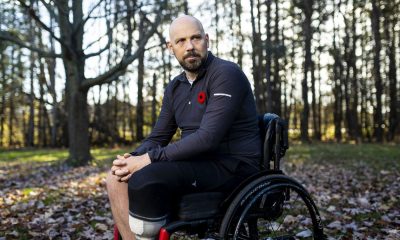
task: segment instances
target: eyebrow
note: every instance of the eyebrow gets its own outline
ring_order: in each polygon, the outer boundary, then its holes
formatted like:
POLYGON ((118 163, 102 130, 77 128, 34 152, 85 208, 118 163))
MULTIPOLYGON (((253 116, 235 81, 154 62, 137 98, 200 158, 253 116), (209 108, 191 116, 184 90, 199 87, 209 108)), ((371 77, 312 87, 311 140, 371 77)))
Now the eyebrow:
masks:
MULTIPOLYGON (((196 33, 192 35, 188 38, 196 38, 203 37, 203 34, 201 33, 196 33)), ((187 38, 185 37, 181 37, 177 38, 173 41, 176 43, 180 40, 183 40, 187 38)))

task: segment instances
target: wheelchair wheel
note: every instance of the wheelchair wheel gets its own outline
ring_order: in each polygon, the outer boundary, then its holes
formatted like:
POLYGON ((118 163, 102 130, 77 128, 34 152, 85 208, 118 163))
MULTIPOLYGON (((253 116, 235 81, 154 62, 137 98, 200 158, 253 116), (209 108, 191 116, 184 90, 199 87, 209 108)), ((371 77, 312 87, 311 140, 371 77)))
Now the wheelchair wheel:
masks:
POLYGON ((315 204, 304 187, 295 180, 284 175, 269 175, 258 178, 245 187, 235 198, 230 205, 224 217, 221 225, 219 234, 222 239, 325 239, 323 232, 320 216, 315 204))

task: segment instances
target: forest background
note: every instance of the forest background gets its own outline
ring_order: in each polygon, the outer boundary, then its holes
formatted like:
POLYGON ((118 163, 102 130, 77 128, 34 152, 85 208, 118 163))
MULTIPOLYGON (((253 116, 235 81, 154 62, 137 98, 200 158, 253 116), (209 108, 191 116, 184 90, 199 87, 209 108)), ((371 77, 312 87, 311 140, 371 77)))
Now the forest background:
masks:
POLYGON ((241 66, 252 83, 259 113, 274 112, 288 120, 291 139, 303 142, 398 143, 400 139, 399 69, 400 59, 400 0, 383 1, 336 0, 318 1, 256 1, 225 0, 205 1, 138 1, 119 0, 79 1, 52 1, 46 0, 14 1, 0 0, 0 147, 4 149, 34 147, 69 148, 68 164, 76 166, 87 164, 91 158, 89 146, 105 146, 128 145, 143 140, 149 133, 157 118, 165 85, 181 71, 176 61, 166 50, 165 42, 170 21, 181 13, 192 14, 202 21, 211 39, 210 50, 216 55, 234 62, 241 66))
POLYGON ((183 70, 165 46, 170 21, 181 14, 190 14, 200 19, 210 37, 210 49, 216 56, 236 62, 244 71, 252 84, 259 113, 271 112, 281 115, 289 124, 290 147, 281 166, 288 175, 300 181, 312 195, 320 211, 328 239, 400 239, 400 147, 400 82, 400 0, 248 0, 214 0, 210 1, 168 0, 0 0, 0 239, 112 239, 113 222, 105 188, 104 179, 116 154, 132 151, 150 132, 157 118, 166 84, 183 70))

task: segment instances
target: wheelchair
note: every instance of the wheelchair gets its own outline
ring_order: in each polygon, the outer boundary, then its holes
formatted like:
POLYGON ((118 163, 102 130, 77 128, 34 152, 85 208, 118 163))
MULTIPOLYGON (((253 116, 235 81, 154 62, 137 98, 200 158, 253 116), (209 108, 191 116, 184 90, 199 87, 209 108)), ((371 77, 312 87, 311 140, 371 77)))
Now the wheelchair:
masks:
MULTIPOLYGON (((299 182, 284 174, 280 167, 280 161, 288 148, 288 131, 287 123, 275 114, 268 113, 259 117, 259 125, 263 140, 263 156, 260 160, 260 171, 239 184, 233 192, 228 195, 220 192, 208 192, 196 193, 183 196, 177 207, 174 219, 161 228, 158 236, 158 240, 181 239, 186 239, 190 236, 199 239, 274 239, 278 240, 291 239, 325 239, 321 218, 316 205, 307 191, 299 182)), ((114 239, 120 239, 117 228, 115 226, 114 239)))

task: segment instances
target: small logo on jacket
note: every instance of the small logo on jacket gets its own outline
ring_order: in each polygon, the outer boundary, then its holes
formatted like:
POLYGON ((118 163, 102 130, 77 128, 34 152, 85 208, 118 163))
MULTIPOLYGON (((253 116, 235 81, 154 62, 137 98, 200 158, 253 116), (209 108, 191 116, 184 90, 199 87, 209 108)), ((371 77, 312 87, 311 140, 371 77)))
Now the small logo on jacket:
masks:
POLYGON ((197 99, 200 104, 204 104, 206 100, 206 93, 204 91, 200 91, 202 92, 199 92, 197 99))

